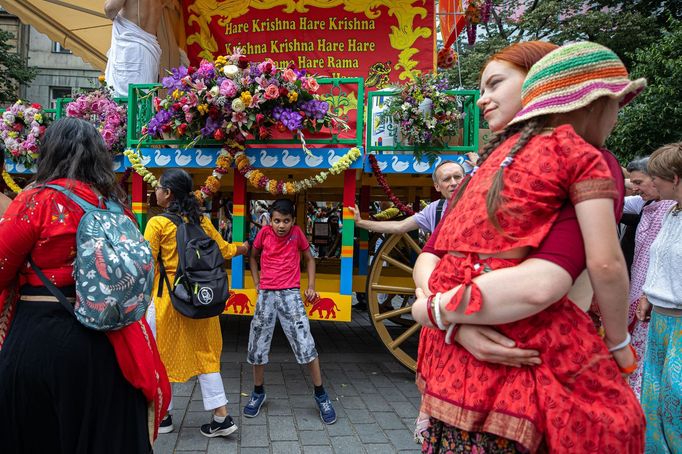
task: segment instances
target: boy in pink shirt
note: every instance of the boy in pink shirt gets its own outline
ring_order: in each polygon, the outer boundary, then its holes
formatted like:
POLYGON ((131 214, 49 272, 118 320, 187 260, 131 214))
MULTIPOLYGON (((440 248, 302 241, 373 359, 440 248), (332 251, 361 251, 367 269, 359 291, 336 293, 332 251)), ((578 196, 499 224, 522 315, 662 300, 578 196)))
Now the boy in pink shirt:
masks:
POLYGON ((318 356, 304 305, 300 293, 300 269, 299 265, 301 251, 305 260, 308 277, 308 287, 304 292, 307 299, 311 300, 317 297, 314 287, 315 279, 315 263, 310 251, 308 242, 302 230, 294 224, 294 203, 287 199, 280 199, 275 201, 271 207, 271 221, 257 233, 250 256, 250 268, 254 283, 259 292, 255 311, 250 328, 247 361, 253 365, 254 388, 249 401, 243 410, 244 417, 256 417, 266 398, 264 387, 264 370, 267 363, 276 320, 279 320, 299 364, 308 364, 315 391, 314 397, 319 409, 322 421, 327 424, 333 424, 336 420, 335 411, 323 386, 318 356), (260 272, 258 265, 258 254, 260 254, 260 272))

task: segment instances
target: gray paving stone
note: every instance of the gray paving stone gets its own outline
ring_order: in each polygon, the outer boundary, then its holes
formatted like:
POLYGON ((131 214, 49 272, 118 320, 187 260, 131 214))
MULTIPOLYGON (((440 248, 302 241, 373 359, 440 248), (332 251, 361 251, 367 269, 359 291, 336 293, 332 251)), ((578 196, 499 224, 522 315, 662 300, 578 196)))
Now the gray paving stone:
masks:
POLYGON ((354 431, 350 422, 346 419, 338 419, 335 424, 330 425, 326 425, 327 431, 330 437, 344 436, 353 435, 354 431))
POLYGON ((293 418, 286 416, 269 416, 268 418, 269 436, 271 441, 285 441, 298 440, 296 429, 293 418))
POLYGON ((304 454, 333 454, 333 451, 331 446, 304 446, 303 449, 304 454))
POLYGON ((173 383, 172 386, 173 392, 173 396, 191 396, 193 390, 196 383, 195 381, 189 381, 184 383, 173 383))
POLYGON ((155 454, 172 454, 177 441, 178 435, 178 427, 174 432, 166 434, 159 434, 154 444, 153 449, 155 454))
POLYGON ((388 444, 365 444, 364 448, 368 454, 395 454, 396 450, 392 445, 388 444))
POLYGON ((329 446, 331 442, 329 437, 326 431, 322 430, 301 430, 299 426, 298 436, 300 441, 303 446, 329 446))
POLYGON ((369 408, 365 404, 365 400, 360 397, 345 397, 338 400, 343 406, 346 410, 361 409, 365 409, 369 408))
POLYGON ((262 448, 252 447, 241 447, 239 452, 241 453, 239 454, 270 454, 270 449, 261 447, 262 448))
POLYGON ((407 450, 414 452, 419 452, 419 446, 415 443, 412 432, 404 429, 402 430, 385 430, 386 435, 397 451, 407 450))
POLYGON ((190 400, 190 396, 173 396, 173 414, 180 412, 180 413, 184 412, 187 408, 190 400))
POLYGON ((211 413, 203 411, 199 412, 188 411, 185 414, 182 424, 183 427, 199 427, 204 424, 209 423, 211 419, 211 413))
POLYGON ((319 413, 316 408, 298 408, 294 409, 295 419, 298 430, 322 430, 325 425, 321 420, 319 416, 319 413))
POLYGON ((395 411, 382 396, 377 394, 367 395, 361 397, 362 400, 366 407, 371 411, 377 412, 378 411, 395 411))
POLYGON ((393 409, 396 413, 396 414, 402 418, 415 418, 418 413, 418 409, 408 401, 397 401, 389 400, 388 403, 393 409))
POLYGON ((354 424, 353 426, 358 436, 363 443, 384 443, 388 441, 386 436, 380 427, 375 423, 370 424, 354 424))
POLYGON ((406 430, 406 427, 402 420, 393 412, 375 412, 373 414, 377 422, 382 429, 387 430, 394 429, 398 430, 401 429, 406 430))
POLYGON ((302 448, 298 442, 288 441, 273 441, 271 448, 273 453, 282 454, 299 454, 303 453, 302 448))
POLYGON ((215 454, 236 453, 239 445, 239 441, 238 432, 228 437, 218 437, 209 439, 208 448, 205 454, 215 454))
POLYGON ((191 412, 206 411, 204 408, 203 401, 201 400, 191 400, 190 399, 188 407, 187 405, 187 411, 191 412))
POLYGON ((290 401, 287 399, 274 399, 267 402, 267 412, 268 416, 283 416, 292 415, 292 407, 290 401))
POLYGON ((375 418, 371 412, 365 409, 347 409, 346 412, 348 419, 354 424, 363 424, 376 422, 375 418))
POLYGON ((197 428, 191 427, 179 429, 180 430, 175 450, 206 450, 208 446, 208 438, 203 436, 197 428))
POLYGON ((270 443, 267 430, 264 426, 255 426, 243 425, 240 429, 240 439, 242 447, 268 447, 270 443))
POLYGON ((353 435, 349 436, 332 437, 331 440, 332 446, 335 452, 340 453, 349 453, 347 454, 355 453, 359 453, 364 452, 364 449, 362 443, 357 436, 353 435))

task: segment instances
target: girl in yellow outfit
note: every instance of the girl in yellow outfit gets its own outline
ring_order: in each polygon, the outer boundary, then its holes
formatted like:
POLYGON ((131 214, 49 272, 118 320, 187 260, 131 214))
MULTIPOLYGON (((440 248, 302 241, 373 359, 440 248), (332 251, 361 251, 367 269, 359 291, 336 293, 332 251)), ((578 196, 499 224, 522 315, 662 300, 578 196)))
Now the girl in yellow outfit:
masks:
MULTIPOLYGON (((238 429, 227 411, 227 401, 220 373, 220 357, 222 349, 222 338, 218 317, 195 319, 185 317, 173 308, 167 288, 163 288, 161 297, 157 297, 160 285, 165 285, 160 278, 160 266, 155 262, 154 299, 147 313, 147 319, 155 334, 159 352, 171 382, 185 382, 193 376, 198 376, 205 409, 214 411, 211 423, 201 426, 201 433, 207 437, 226 436, 238 429)), ((180 215, 188 222, 200 224, 207 235, 217 242, 225 259, 248 252, 248 243, 238 246, 224 241, 207 217, 203 216, 192 191, 192 179, 188 173, 179 169, 169 169, 163 174, 155 191, 158 204, 169 212, 180 215)), ((171 220, 162 216, 154 216, 147 223, 144 236, 149 242, 156 261, 160 252, 170 283, 174 281, 178 260, 176 237, 177 228, 171 220)), ((162 422, 158 433, 167 433, 173 430, 171 415, 172 400, 168 415, 162 422)))

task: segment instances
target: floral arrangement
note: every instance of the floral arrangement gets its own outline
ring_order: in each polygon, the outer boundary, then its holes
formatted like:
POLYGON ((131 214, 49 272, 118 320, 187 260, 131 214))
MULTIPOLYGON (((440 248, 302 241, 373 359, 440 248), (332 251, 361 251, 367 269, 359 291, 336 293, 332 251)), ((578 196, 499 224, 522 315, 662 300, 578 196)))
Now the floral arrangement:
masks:
POLYGON ((302 130, 318 132, 324 127, 334 127, 347 128, 344 122, 329 111, 329 105, 315 94, 320 86, 315 77, 291 66, 282 70, 270 59, 257 63, 251 62, 237 49, 231 56, 218 56, 214 62, 203 60, 198 67, 180 67, 172 69, 169 76, 163 78, 162 84, 170 93, 165 99, 154 98, 153 102, 156 114, 141 132, 152 137, 161 138, 173 135, 178 138, 190 138, 192 147, 199 139, 212 139, 222 142, 230 139, 241 140, 250 134, 258 140, 270 138, 273 127, 282 132, 289 131, 302 137, 302 130))
POLYGON ((432 163, 438 155, 437 148, 446 146, 450 139, 458 135, 461 125, 462 114, 459 109, 456 96, 445 93, 447 86, 447 80, 440 76, 428 73, 419 75, 402 86, 397 96, 389 96, 386 109, 382 113, 382 118, 394 121, 402 141, 415 147, 415 157, 419 160, 424 154, 432 163))
POLYGON ((342 173, 349 168, 352 163, 361 156, 360 150, 356 147, 352 148, 327 170, 302 180, 294 181, 290 180, 286 181, 269 178, 259 170, 252 167, 249 162, 247 157, 243 150, 236 152, 234 156, 237 169, 249 182, 252 186, 264 189, 274 195, 281 195, 294 194, 322 183, 331 175, 337 175, 342 173))
POLYGON ((476 30, 479 23, 487 24, 493 7, 492 0, 472 0, 467 7, 465 13, 467 40, 469 45, 474 45, 476 40, 476 30))
POLYGON ((416 213, 408 206, 404 204, 397 198, 388 184, 385 179, 385 177, 378 165, 375 155, 371 154, 370 153, 369 158, 370 164, 378 182, 391 202, 393 202, 394 206, 406 215, 411 216, 416 213))
POLYGON ((126 104, 119 104, 114 101, 111 89, 106 87, 101 88, 77 95, 74 100, 67 105, 65 111, 67 117, 74 117, 83 119, 92 123, 100 133, 109 151, 114 154, 120 153, 125 149, 127 112, 126 104))
POLYGON ((8 157, 14 162, 29 168, 33 166, 38 156, 40 141, 49 122, 40 104, 28 104, 19 99, 3 113, 0 125, 0 136, 8 153, 8 157))

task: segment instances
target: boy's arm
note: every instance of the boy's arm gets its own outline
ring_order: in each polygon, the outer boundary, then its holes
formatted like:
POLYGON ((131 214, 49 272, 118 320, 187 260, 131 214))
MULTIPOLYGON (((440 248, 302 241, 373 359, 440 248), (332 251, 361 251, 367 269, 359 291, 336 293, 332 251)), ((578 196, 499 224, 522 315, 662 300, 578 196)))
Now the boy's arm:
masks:
POLYGON ((309 247, 303 251, 303 256, 305 261, 308 278, 308 286, 304 293, 307 299, 312 300, 316 297, 315 286, 315 261, 310 251, 309 247))
POLYGON ((249 264, 250 270, 254 284, 255 288, 259 290, 260 273, 258 267, 258 259, 259 249, 253 247, 250 252, 249 259, 249 264))

